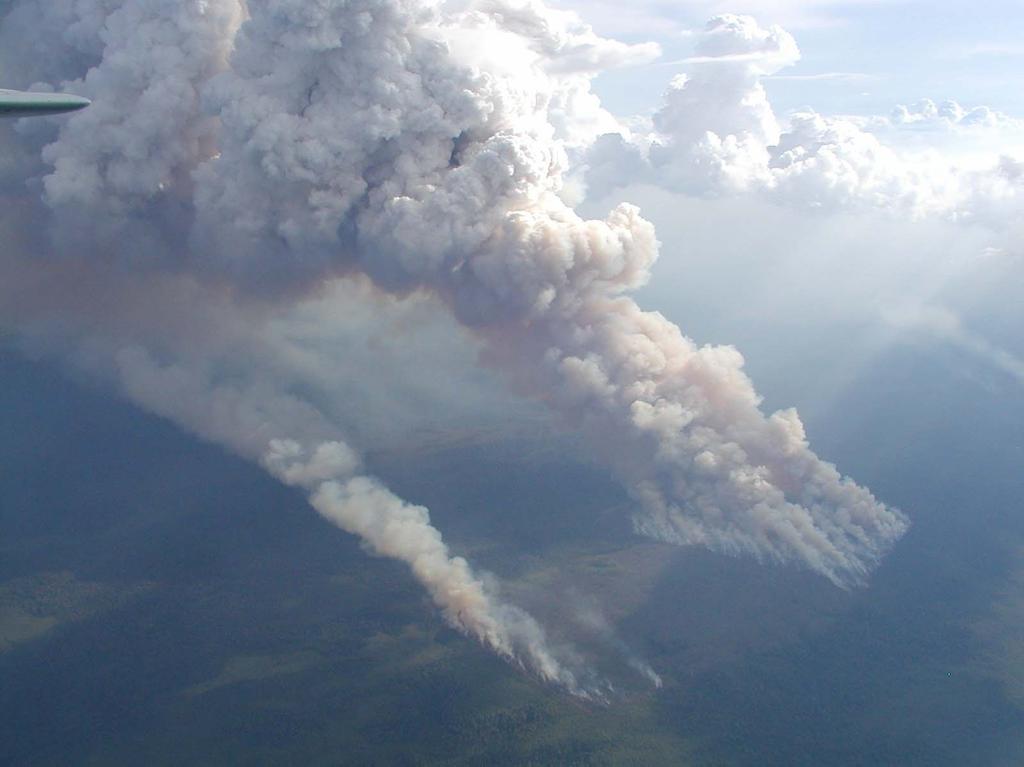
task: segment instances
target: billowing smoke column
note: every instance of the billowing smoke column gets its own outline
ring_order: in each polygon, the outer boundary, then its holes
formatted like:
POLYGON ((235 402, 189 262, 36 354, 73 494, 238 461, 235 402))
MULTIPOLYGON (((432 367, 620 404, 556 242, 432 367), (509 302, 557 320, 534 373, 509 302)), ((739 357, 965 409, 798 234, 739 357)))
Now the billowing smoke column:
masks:
MULTIPOLYGON (((329 420, 309 404, 261 379, 259 369, 242 374, 243 385, 214 380, 205 369, 198 346, 208 355, 211 339, 226 332, 215 325, 204 329, 187 318, 196 314, 232 324, 251 322, 251 310, 234 311, 232 294, 258 281, 251 263, 238 264, 229 275, 189 245, 196 196, 204 189, 191 178, 200 162, 217 153, 220 121, 201 107, 204 89, 216 89, 215 76, 227 70, 228 56, 246 9, 236 2, 126 2, 43 9, 30 2, 16 6, 7 19, 21 32, 63 25, 94 31, 100 39, 82 47, 101 52, 82 79, 68 83, 74 89, 97 94, 96 108, 69 124, 41 153, 51 169, 42 180, 43 197, 53 216, 56 264, 33 261, 9 250, 4 262, 10 284, 4 314, 24 323, 26 332, 39 334, 39 318, 51 337, 55 332, 83 345, 71 355, 111 379, 132 400, 209 440, 258 462, 282 482, 305 490, 314 508, 339 527, 360 537, 371 552, 405 561, 442 611, 448 623, 541 678, 586 698, 604 695, 567 649, 554 651, 534 618, 499 598, 494 580, 478 577, 463 558, 451 555, 425 508, 404 502, 373 478, 361 474, 358 459, 329 420), (162 365, 141 347, 132 346, 110 353, 111 337, 155 345, 178 362, 162 365), (91 338, 64 326, 93 325, 102 329, 101 338, 91 338), (136 328, 128 327, 146 311, 153 314, 136 328), (102 300, 80 295, 81 291, 103 293, 102 300), (27 301, 18 297, 28 287, 36 292, 27 301), (86 271, 76 290, 73 274, 86 271), (196 279, 207 281, 206 289, 194 285, 196 279)), ((295 259, 266 278, 265 292, 275 293, 274 276, 286 287, 297 280, 287 272, 312 253, 296 246, 295 259)), ((26 125, 28 136, 39 126, 26 125)))
POLYGON ((566 158, 549 114, 560 93, 578 81, 579 72, 549 62, 579 44, 552 42, 543 68, 528 56, 545 33, 554 37, 542 8, 488 3, 455 14, 391 3, 306 5, 274 2, 251 6, 252 19, 239 32, 230 70, 211 85, 211 102, 223 121, 219 155, 196 171, 200 247, 234 273, 288 275, 302 281, 358 269, 386 290, 432 289, 489 342, 489 360, 507 370, 518 384, 586 428, 642 506, 637 528, 662 539, 781 561, 797 560, 841 584, 859 582, 906 525, 905 519, 813 455, 794 411, 763 417, 738 353, 730 348, 698 348, 660 315, 642 312, 626 293, 644 282, 658 249, 653 229, 631 206, 620 206, 603 221, 582 221, 558 196, 566 158), (513 79, 484 68, 488 51, 521 48, 522 71, 513 79), (465 45, 466 28, 473 30, 474 45, 465 45))
POLYGON ((491 587, 474 573, 465 559, 451 555, 438 530, 431 525, 427 509, 404 502, 373 478, 362 474, 359 458, 328 420, 308 403, 261 383, 244 387, 211 381, 202 369, 178 365, 160 365, 142 349, 130 347, 117 352, 114 362, 122 391, 133 401, 175 422, 207 440, 228 447, 257 462, 284 483, 307 491, 311 505, 324 517, 361 540, 369 551, 406 562, 440 609, 448 623, 509 660, 581 697, 597 697, 603 694, 595 685, 585 684, 550 649, 542 628, 526 612, 501 600, 491 587))
MULTIPOLYGON (((583 429, 638 502, 636 527, 659 539, 807 566, 841 585, 859 583, 906 526, 906 520, 811 453, 795 411, 764 416, 739 354, 730 347, 697 347, 661 315, 642 311, 627 293, 646 281, 658 247, 653 228, 628 204, 614 209, 604 221, 583 221, 561 198, 569 153, 593 140, 612 121, 589 91, 589 77, 611 66, 650 58, 653 50, 602 40, 571 16, 551 12, 537 2, 380 0, 123 0, 73 4, 79 30, 94 30, 99 39, 79 45, 91 67, 61 85, 91 97, 95 107, 67 121, 44 151, 43 191, 62 256, 71 248, 90 264, 141 280, 157 274, 195 281, 233 302, 283 306, 345 274, 366 274, 382 292, 431 291, 484 340, 488 362, 583 429)), ((373 551, 407 561, 452 624, 571 690, 584 689, 554 656, 530 617, 492 596, 463 560, 451 557, 423 509, 400 501, 374 480, 359 476, 350 449, 300 402, 272 408, 263 400, 251 425, 237 419, 251 401, 245 391, 191 382, 188 365, 162 366, 134 353, 118 356, 118 380, 134 400, 258 461, 283 481, 304 488, 319 512, 362 538, 373 551)), ((11 12, 30 15, 27 0, 11 12)))

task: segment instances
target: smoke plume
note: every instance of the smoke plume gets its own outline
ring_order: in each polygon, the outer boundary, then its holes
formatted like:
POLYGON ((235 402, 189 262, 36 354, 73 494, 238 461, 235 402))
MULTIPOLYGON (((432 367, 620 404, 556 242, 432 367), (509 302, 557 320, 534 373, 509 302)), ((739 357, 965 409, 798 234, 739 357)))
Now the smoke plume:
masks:
MULTIPOLYGON (((908 522, 810 451, 798 416, 792 409, 765 416, 738 352, 730 347, 698 347, 663 316, 642 310, 628 294, 646 281, 659 248, 653 227, 631 205, 619 205, 602 220, 582 220, 563 199, 571 155, 614 123, 588 88, 591 77, 606 68, 650 59, 656 50, 601 39, 575 17, 527 0, 322 0, 131 0, 61 3, 62 13, 33 12, 35 0, 21 0, 7 15, 39 39, 74 28, 77 54, 61 61, 61 87, 91 97, 94 106, 52 127, 26 128, 16 136, 22 152, 43 145, 41 177, 22 192, 25 220, 10 223, 24 247, 45 258, 5 257, 57 319, 58 333, 88 313, 110 337, 134 340, 109 356, 108 373, 136 402, 258 462, 284 482, 304 489, 321 514, 364 540, 369 550, 407 562, 452 625, 543 676, 584 694, 588 689, 548 647, 536 622, 489 591, 464 560, 451 556, 423 508, 407 504, 358 470, 358 462, 336 430, 305 401, 263 387, 253 367, 240 386, 219 384, 190 368, 190 343, 207 344, 199 327, 169 343, 159 321, 131 330, 104 316, 104 304, 77 308, 69 289, 44 291, 39 284, 71 270, 105 275, 127 295, 160 280, 203 286, 192 298, 243 311, 272 313, 351 275, 366 276, 383 293, 430 292, 483 341, 485 361, 580 428, 636 500, 635 528, 658 539, 808 567, 842 586, 860 583, 908 522), (53 242, 40 242, 18 225, 44 220, 53 242)), ((774 32, 751 49, 759 56, 786 58, 796 49, 774 32)), ((195 305, 162 303, 176 326, 190 328, 195 305)), ((777 128, 756 103, 749 110, 761 143, 777 128)), ((38 306, 23 305, 12 320, 26 327, 38 306)))
POLYGON ((135 403, 171 420, 199 436, 257 462, 281 482, 305 491, 313 508, 338 527, 360 538, 368 552, 405 562, 439 608, 448 623, 505 658, 579 696, 593 698, 603 695, 591 680, 584 683, 569 666, 575 659, 560 657, 549 646, 543 629, 528 613, 501 600, 494 584, 476 575, 464 558, 451 555, 438 530, 431 525, 428 509, 403 502, 373 477, 363 474, 359 456, 343 440, 336 428, 313 406, 261 380, 244 388, 227 382, 215 383, 203 370, 182 365, 161 365, 141 348, 129 347, 118 350, 112 363, 122 392, 135 403))
MULTIPOLYGON (((287 3, 271 3, 279 12, 254 17, 239 32, 230 71, 215 82, 211 97, 223 123, 220 153, 196 170, 200 243, 250 276, 282 271, 299 282, 352 271, 368 274, 383 291, 431 289, 488 342, 488 361, 504 369, 523 390, 541 398, 589 432, 641 505, 637 528, 660 538, 781 561, 797 560, 842 584, 858 582, 905 527, 904 519, 812 455, 795 412, 763 416, 739 354, 729 347, 699 348, 663 317, 642 311, 626 293, 646 280, 658 250, 653 228, 628 204, 616 209, 603 221, 583 221, 558 197, 566 155, 549 113, 568 84, 578 88, 577 73, 531 66, 513 80, 485 70, 479 56, 510 34, 507 5, 492 2, 465 12, 372 13, 367 28, 348 22, 353 6, 338 4, 303 10, 302 34, 295 34, 297 8, 287 3), (445 41, 459 38, 468 25, 477 33, 478 46, 463 49, 445 41)), ((539 5, 517 8, 542 18, 539 5)))

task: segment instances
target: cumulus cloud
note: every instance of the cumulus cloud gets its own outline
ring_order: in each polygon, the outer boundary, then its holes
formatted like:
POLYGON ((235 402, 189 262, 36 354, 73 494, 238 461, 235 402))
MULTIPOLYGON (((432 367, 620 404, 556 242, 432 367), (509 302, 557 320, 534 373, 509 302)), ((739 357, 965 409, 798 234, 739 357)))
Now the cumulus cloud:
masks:
MULTIPOLYGON (((629 294, 647 280, 659 248, 654 229, 633 206, 622 203, 600 220, 584 220, 563 201, 569 155, 611 121, 589 90, 589 79, 601 68, 650 58, 654 49, 603 41, 577 19, 534 3, 499 0, 439 4, 409 0, 249 0, 123 0, 110 6, 101 26, 98 62, 72 80, 95 106, 66 120, 43 153, 42 204, 28 197, 22 205, 58 233, 49 259, 18 259, 18 266, 40 280, 72 270, 111 275, 128 295, 156 280, 200 286, 190 297, 231 315, 279 311, 347 276, 362 275, 384 294, 430 293, 479 338, 485 361, 581 430, 636 499, 635 528, 663 540, 806 566, 844 587, 860 583, 907 526, 907 519, 812 453, 795 410, 765 415, 736 349, 697 345, 660 314, 643 311, 629 294)), ((499 652, 576 691, 591 689, 547 645, 535 621, 490 593, 465 562, 450 555, 424 509, 404 502, 358 471, 353 453, 312 405, 261 383, 258 364, 242 371, 243 385, 219 382, 194 369, 189 342, 205 343, 202 327, 171 340, 155 324, 114 333, 137 343, 97 358, 130 397, 205 437, 257 460, 282 481, 303 488, 321 514, 362 538, 371 550, 407 562, 451 623, 499 652), (160 339, 165 360, 144 350, 160 339)), ((722 16, 711 25, 699 53, 728 62, 679 84, 671 104, 655 120, 662 132, 702 145, 709 177, 726 178, 734 162, 768 168, 765 148, 780 132, 758 80, 798 55, 791 37, 777 27, 765 31, 746 19, 722 16), (705 110, 714 130, 694 134, 688 118, 705 110)), ((60 319, 56 333, 75 323, 75 299, 57 289, 48 308, 60 319)), ((159 308, 186 329, 197 306, 166 301, 159 308)), ((101 316, 110 309, 92 302, 84 310, 101 316)), ((50 247, 17 235, 42 254, 50 247)))
POLYGON ((897 105, 889 117, 889 124, 895 126, 920 127, 950 129, 1005 128, 1019 129, 1024 126, 1024 122, 986 106, 964 107, 954 100, 947 100, 937 104, 929 99, 924 99, 913 105, 897 105))
POLYGON ((653 126, 659 138, 650 148, 651 163, 665 176, 680 186, 741 189, 757 181, 768 161, 767 147, 778 142, 780 128, 761 82, 762 78, 796 62, 800 56, 794 37, 778 26, 762 28, 751 17, 724 15, 710 19, 696 45, 692 75, 679 75, 671 82, 662 107, 653 117, 653 126), (685 151, 676 151, 676 147, 687 147, 685 151))
POLYGON ((762 27, 752 17, 725 15, 712 18, 697 41, 695 57, 680 63, 689 63, 690 74, 677 76, 670 84, 661 107, 653 116, 650 135, 638 138, 620 131, 595 141, 589 157, 587 179, 592 195, 600 196, 616 186, 644 180, 693 195, 718 196, 751 193, 788 205, 831 211, 879 209, 916 217, 939 216, 962 221, 978 221, 1003 228, 1016 217, 1004 215, 1008 206, 1020 210, 1023 187, 1005 171, 1015 161, 1007 156, 969 167, 937 151, 898 151, 883 139, 909 130, 959 132, 986 130, 1020 130, 1022 122, 983 106, 968 109, 951 100, 938 104, 926 99, 911 107, 899 106, 887 117, 826 116, 805 109, 780 122, 768 101, 762 81, 800 59, 794 38, 777 26, 762 27))

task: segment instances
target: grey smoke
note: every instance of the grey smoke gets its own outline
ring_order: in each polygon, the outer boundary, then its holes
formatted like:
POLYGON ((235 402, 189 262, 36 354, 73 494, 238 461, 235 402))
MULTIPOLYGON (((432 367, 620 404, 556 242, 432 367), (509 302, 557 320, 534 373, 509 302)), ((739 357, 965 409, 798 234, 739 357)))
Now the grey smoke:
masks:
POLYGON ((260 380, 244 388, 228 383, 215 383, 201 370, 180 365, 160 365, 140 348, 124 348, 116 353, 115 364, 122 391, 136 403, 171 420, 203 438, 229 448, 257 462, 283 483, 307 491, 311 505, 324 517, 346 531, 358 536, 370 552, 406 562, 419 582, 423 584, 449 624, 513 662, 581 697, 598 697, 600 690, 583 682, 549 646, 543 629, 528 613, 502 600, 491 582, 477 575, 463 557, 453 556, 430 520, 428 509, 404 502, 374 478, 363 474, 360 459, 328 420, 311 405, 260 380))
POLYGON ((629 205, 618 206, 604 221, 583 221, 558 197, 566 157, 548 114, 566 83, 547 68, 527 67, 514 79, 494 76, 473 59, 492 34, 499 41, 509 34, 499 13, 431 11, 372 13, 364 25, 345 23, 356 10, 348 5, 321 6, 315 11, 280 1, 274 13, 252 18, 239 32, 230 71, 215 82, 216 105, 223 123, 220 153, 197 170, 201 238, 215 254, 230 253, 234 269, 247 260, 257 274, 282 272, 302 282, 358 270, 386 291, 430 288, 488 343, 487 357, 525 391, 542 398, 609 448, 604 457, 641 504, 637 529, 660 538, 780 561, 799 561, 841 584, 859 582, 906 525, 905 519, 812 455, 794 411, 763 416, 739 354, 729 347, 697 347, 661 316, 643 312, 627 294, 645 281, 658 250, 653 228, 629 205), (457 60, 442 42, 471 24, 481 41, 457 60), (302 35, 292 33, 297 13, 304 19, 302 35), (302 73, 297 80, 277 73, 302 73))
MULTIPOLYGON (((24 194, 23 206, 55 231, 51 258, 4 257, 46 303, 51 336, 75 325, 79 312, 102 317, 103 303, 82 304, 61 281, 68 271, 110 275, 126 296, 156 280, 202 286, 192 297, 240 313, 272 313, 347 276, 364 275, 383 293, 430 292, 478 336, 486 362, 584 431, 636 500, 635 528, 659 539, 809 567, 842 587, 860 583, 907 526, 907 520, 811 452, 795 410, 764 415, 739 353, 731 347, 699 347, 660 314, 643 311, 628 294, 646 281, 659 249, 655 232, 632 205, 619 205, 602 220, 582 220, 563 200, 570 155, 613 123, 589 89, 589 79, 602 68, 649 59, 654 49, 602 40, 578 20, 534 2, 422 2, 407 0, 125 0, 60 4, 61 13, 41 13, 25 34, 51 35, 73 26, 83 67, 59 85, 91 97, 93 107, 65 121, 45 149, 40 192, 24 194), (64 287, 43 291, 47 279, 64 287)), ((407 562, 452 624, 542 676, 583 694, 592 689, 549 647, 537 622, 490 591, 464 560, 451 556, 426 513, 358 472, 358 462, 334 427, 307 403, 255 380, 224 386, 192 367, 188 341, 205 342, 201 326, 170 342, 156 323, 105 329, 141 347, 97 357, 128 395, 145 406, 260 463, 284 482, 303 488, 321 514, 363 539, 371 550, 407 562), (159 342, 165 362, 141 348, 159 342)), ((159 307, 185 329, 197 307, 168 301, 159 307)), ((20 134, 27 147, 49 139, 42 128, 20 134)), ((29 16, 33 1, 21 0, 6 18, 29 16)), ((10 311, 26 326, 39 305, 10 311)), ((24 235, 22 245, 43 256, 49 247, 24 235)))

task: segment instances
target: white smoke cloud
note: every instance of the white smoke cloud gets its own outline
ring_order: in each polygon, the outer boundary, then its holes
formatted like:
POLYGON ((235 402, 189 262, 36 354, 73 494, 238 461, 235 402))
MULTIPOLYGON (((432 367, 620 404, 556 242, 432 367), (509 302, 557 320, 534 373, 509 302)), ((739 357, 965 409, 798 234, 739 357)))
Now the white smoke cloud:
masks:
MULTIPOLYGON (((582 220, 563 200, 569 155, 613 122, 589 91, 589 79, 602 68, 648 59, 654 50, 601 40, 573 16, 550 12, 538 3, 497 0, 440 4, 410 0, 248 0, 123 0, 105 7, 97 63, 73 81, 95 106, 68 119, 42 154, 49 168, 42 182, 46 211, 24 204, 56 227, 60 264, 16 262, 39 280, 72 270, 110 275, 128 297, 152 281, 175 280, 203 287, 189 296, 243 317, 284 307, 346 275, 361 274, 388 293, 430 292, 479 337, 488 363, 581 429, 637 500, 636 529, 664 540, 803 565, 844 586, 861 583, 908 521, 811 452, 795 410, 764 415, 739 353, 731 347, 698 347, 662 315, 642 311, 628 293, 644 283, 659 250, 655 232, 632 205, 619 205, 602 220, 582 220)), ((218 382, 190 361, 192 340, 215 355, 191 304, 166 302, 158 308, 189 333, 169 341, 158 320, 116 331, 144 348, 161 340, 166 360, 122 348, 110 356, 108 373, 134 400, 207 438, 257 460, 284 482, 302 487, 325 517, 363 538, 370 550, 407 561, 451 623, 503 654, 578 692, 593 690, 548 645, 533 619, 492 595, 464 561, 450 555, 424 509, 407 504, 358 471, 353 454, 315 407, 260 380, 254 364, 239 385, 218 382)), ((759 93, 759 78, 792 60, 797 48, 785 32, 726 17, 708 34, 701 55, 730 58, 735 39, 744 41, 727 79, 733 93, 759 93)), ((762 95, 738 107, 727 99, 708 112, 721 134, 705 133, 706 167, 726 168, 722 150, 763 166, 760 147, 776 138, 779 126, 762 95)), ((687 136, 686 116, 702 105, 687 93, 721 83, 720 73, 679 84, 679 98, 658 119, 662 129, 687 136)), ((79 299, 65 285, 47 294, 59 333, 76 324, 79 299)), ((80 312, 102 317, 114 308, 86 300, 80 312)), ((90 20, 100 6, 85 5, 90 20)))
POLYGON ((645 679, 656 688, 663 687, 663 680, 648 662, 630 648, 625 641, 618 636, 613 625, 601 610, 600 606, 593 600, 574 593, 573 600, 575 605, 574 618, 595 640, 607 646, 614 652, 624 658, 628 666, 645 679))
POLYGON ((200 110, 200 86, 223 68, 244 11, 238 0, 217 0, 200 2, 124 2, 112 5, 101 26, 102 59, 79 80, 63 84, 72 90, 92 96, 94 105, 63 125, 59 139, 45 147, 42 158, 53 169, 43 180, 46 200, 57 212, 62 234, 75 241, 98 240, 101 250, 114 248, 118 239, 131 243, 136 261, 157 257, 164 248, 181 251, 179 209, 189 204, 189 175, 196 160, 215 151, 215 120, 200 110))
MULTIPOLYGON (((489 357, 521 386, 594 433, 596 444, 614 443, 605 456, 644 507, 637 528, 662 538, 781 561, 798 560, 840 583, 858 582, 906 524, 902 516, 879 503, 810 453, 796 414, 787 411, 765 419, 735 349, 697 347, 661 316, 643 313, 624 293, 642 284, 657 253, 653 230, 630 205, 619 206, 605 221, 583 221, 558 198, 565 157, 548 118, 552 83, 542 71, 509 82, 432 44, 463 18, 431 15, 425 41, 422 18, 390 17, 371 35, 340 23, 352 10, 343 6, 320 7, 317 27, 340 31, 328 48, 288 36, 290 5, 283 3, 278 13, 254 19, 240 31, 231 72, 216 84, 224 130, 220 154, 198 170, 201 227, 220 253, 234 246, 239 258, 269 257, 278 264, 304 256, 290 271, 305 277, 362 270, 386 291, 430 287, 489 343, 489 357), (270 72, 303 72, 303 80, 282 85, 270 72), (278 242, 279 250, 258 249, 265 241, 278 242), (304 154, 315 146, 315 164, 304 154)), ((783 32, 761 37, 752 32, 756 49, 773 62, 792 54, 783 32)), ((762 136, 772 130, 757 109, 751 121, 762 136)))
MULTIPOLYGON (((452 557, 425 509, 402 502, 374 479, 358 475, 359 461, 337 434, 337 429, 305 400, 277 391, 263 370, 251 369, 242 378, 255 378, 242 386, 214 382, 199 360, 239 337, 217 323, 243 324, 260 316, 233 306, 226 294, 202 289, 158 274, 169 265, 172 274, 189 268, 188 234, 177 227, 189 214, 192 170, 217 150, 211 132, 217 121, 201 110, 199 88, 223 68, 244 10, 238 3, 125 2, 110 8, 101 25, 102 56, 78 83, 77 91, 94 93, 96 109, 64 126, 59 139, 43 151, 52 170, 44 179, 44 199, 54 213, 60 250, 78 250, 84 261, 60 253, 63 263, 34 265, 12 253, 5 264, 10 280, 8 311, 34 341, 70 350, 74 361, 113 381, 130 399, 205 438, 257 461, 284 482, 307 490, 312 505, 333 523, 362 538, 372 552, 406 561, 453 626, 544 679, 585 697, 596 695, 549 647, 542 628, 525 612, 507 603, 459 557, 452 557), (137 338, 159 347, 176 362, 159 365, 142 346, 122 346, 137 338), (85 279, 74 285, 75 270, 83 270, 85 279), (169 331, 159 319, 161 312, 174 328, 169 331), (25 287, 36 291, 25 302, 25 287), (204 331, 203 319, 215 323, 204 331), (130 259, 126 272, 118 266, 130 259)), ((82 14, 101 11, 89 5, 82 14)))
POLYGON ((428 509, 406 503, 373 478, 361 474, 361 461, 326 419, 305 401, 275 390, 261 380, 245 389, 228 383, 214 384, 204 372, 179 365, 159 365, 142 349, 128 347, 117 352, 115 361, 121 388, 131 400, 209 440, 256 461, 285 484, 305 490, 314 509, 341 529, 358 536, 372 553, 406 562, 419 582, 423 584, 449 624, 508 659, 526 667, 542 679, 560 685, 576 695, 593 698, 601 692, 583 686, 575 674, 550 649, 543 630, 525 611, 505 603, 472 569, 464 557, 452 556, 439 531, 431 525, 428 509))
MULTIPOLYGON (((497 581, 489 574, 475 572, 463 558, 451 555, 425 508, 405 503, 372 477, 363 474, 362 463, 334 421, 313 404, 309 386, 317 379, 296 360, 296 348, 274 336, 273 325, 289 326, 289 317, 225 301, 220 291, 207 289, 184 278, 136 274, 121 276, 100 264, 80 273, 75 262, 63 262, 50 274, 9 256, 3 261, 6 280, 0 287, 0 324, 18 327, 21 342, 32 352, 66 359, 74 368, 106 383, 138 405, 207 440, 260 464, 284 483, 305 490, 313 506, 328 520, 362 539, 368 551, 404 561, 428 591, 449 624, 542 679, 584 698, 603 699, 603 685, 567 647, 553 646, 532 616, 502 598, 497 581)), ((342 292, 339 297, 355 302, 359 293, 342 292)), ((318 375, 339 374, 330 366, 318 375)))
POLYGON ((0 57, 6 77, 16 74, 21 80, 9 86, 25 86, 39 81, 54 83, 77 78, 84 69, 98 63, 102 56, 104 45, 101 36, 107 17, 120 5, 119 0, 78 0, 74 2, 30 3, 23 2, 8 3, 3 25, 0 29, 0 57), (48 30, 48 34, 41 36, 38 32, 42 29, 48 30))

